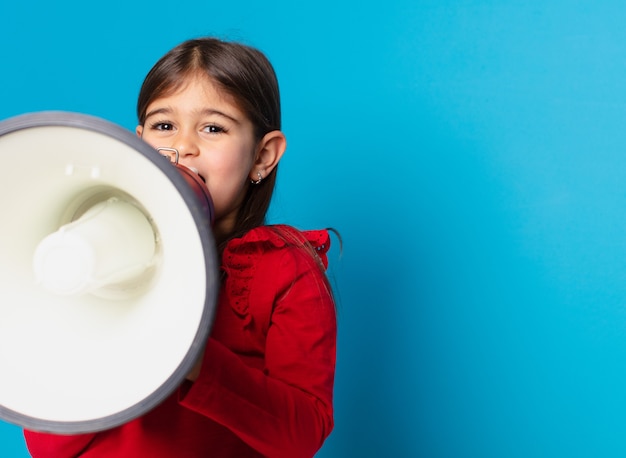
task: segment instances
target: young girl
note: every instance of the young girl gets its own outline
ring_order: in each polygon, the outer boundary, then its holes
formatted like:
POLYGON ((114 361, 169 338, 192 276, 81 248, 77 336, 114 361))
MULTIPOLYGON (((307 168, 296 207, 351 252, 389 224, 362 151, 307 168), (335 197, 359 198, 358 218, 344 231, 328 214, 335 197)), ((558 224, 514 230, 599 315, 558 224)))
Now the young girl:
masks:
POLYGON ((203 355, 185 382, 163 403, 141 417, 119 427, 98 433, 64 436, 24 431, 28 447, 34 457, 269 457, 313 457, 333 428, 332 396, 335 365, 336 324, 334 302, 324 272, 330 240, 326 231, 301 232, 288 226, 263 226, 275 183, 278 164, 287 146, 281 127, 279 92, 274 70, 262 52, 244 45, 207 38, 184 42, 162 57, 148 74, 139 93, 137 134, 153 147, 177 149, 180 163, 196 170, 205 179, 214 202, 216 216, 213 231, 222 259, 222 281, 214 324, 203 355))

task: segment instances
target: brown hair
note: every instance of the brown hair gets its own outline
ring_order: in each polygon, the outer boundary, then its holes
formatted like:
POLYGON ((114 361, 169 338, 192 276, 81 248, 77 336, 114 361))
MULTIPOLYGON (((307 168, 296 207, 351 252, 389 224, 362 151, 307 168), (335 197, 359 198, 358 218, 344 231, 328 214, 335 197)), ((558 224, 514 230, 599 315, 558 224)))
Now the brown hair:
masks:
MULTIPOLYGON (((234 98, 240 109, 248 116, 254 127, 256 140, 261 140, 268 132, 281 129, 280 95, 275 71, 266 56, 258 50, 244 44, 223 41, 215 38, 199 38, 185 41, 168 52, 154 65, 147 75, 142 85, 137 102, 137 114, 140 125, 144 125, 147 107, 156 99, 173 94, 183 85, 187 77, 197 74, 208 76, 219 88, 234 98)), ((234 229, 228 239, 242 235, 250 229, 264 224, 276 181, 277 166, 258 185, 249 184, 243 204, 238 213, 234 229)))

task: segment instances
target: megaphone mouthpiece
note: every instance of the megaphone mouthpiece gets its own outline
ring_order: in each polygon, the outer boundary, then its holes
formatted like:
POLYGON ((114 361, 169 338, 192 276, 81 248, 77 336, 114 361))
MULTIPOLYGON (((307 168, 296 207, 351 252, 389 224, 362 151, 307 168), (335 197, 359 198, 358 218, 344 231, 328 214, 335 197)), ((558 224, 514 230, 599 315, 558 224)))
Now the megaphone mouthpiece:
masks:
POLYGON ((112 283, 129 281, 145 272, 148 267, 153 263, 156 252, 156 236, 145 214, 133 204, 111 198, 92 207, 77 220, 63 226, 57 231, 44 238, 38 245, 34 255, 34 269, 37 283, 51 293, 64 295, 78 295, 94 291, 112 283))

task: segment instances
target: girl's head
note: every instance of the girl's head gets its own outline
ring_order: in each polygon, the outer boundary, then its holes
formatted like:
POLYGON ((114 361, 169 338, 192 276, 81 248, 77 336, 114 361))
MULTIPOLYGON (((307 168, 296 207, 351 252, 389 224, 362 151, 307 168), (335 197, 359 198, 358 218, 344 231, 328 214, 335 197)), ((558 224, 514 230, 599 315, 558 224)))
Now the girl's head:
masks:
POLYGON ((263 224, 275 184, 278 163, 286 147, 285 138, 281 131, 280 97, 275 73, 269 61, 260 51, 245 45, 208 38, 188 40, 177 46, 161 58, 149 72, 142 85, 137 104, 138 125, 136 133, 153 146, 174 148, 179 151, 181 163, 194 168, 205 178, 215 204, 216 218, 214 230, 218 239, 222 241, 245 232, 251 228, 263 224))

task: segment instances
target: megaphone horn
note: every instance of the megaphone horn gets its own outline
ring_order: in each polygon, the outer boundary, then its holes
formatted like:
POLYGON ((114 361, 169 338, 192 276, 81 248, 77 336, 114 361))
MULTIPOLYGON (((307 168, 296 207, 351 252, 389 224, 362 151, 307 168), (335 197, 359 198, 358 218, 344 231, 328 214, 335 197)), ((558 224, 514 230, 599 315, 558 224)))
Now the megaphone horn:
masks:
POLYGON ((126 129, 94 116, 65 112, 44 112, 22 115, 0 122, 0 158, 5 165, 0 172, 0 211, 4 216, 0 229, 0 393, 0 418, 31 430, 71 434, 109 429, 136 418, 159 404, 178 387, 197 360, 209 334, 217 302, 218 266, 212 230, 213 206, 207 187, 196 173, 179 164, 165 160, 161 154, 126 129))

